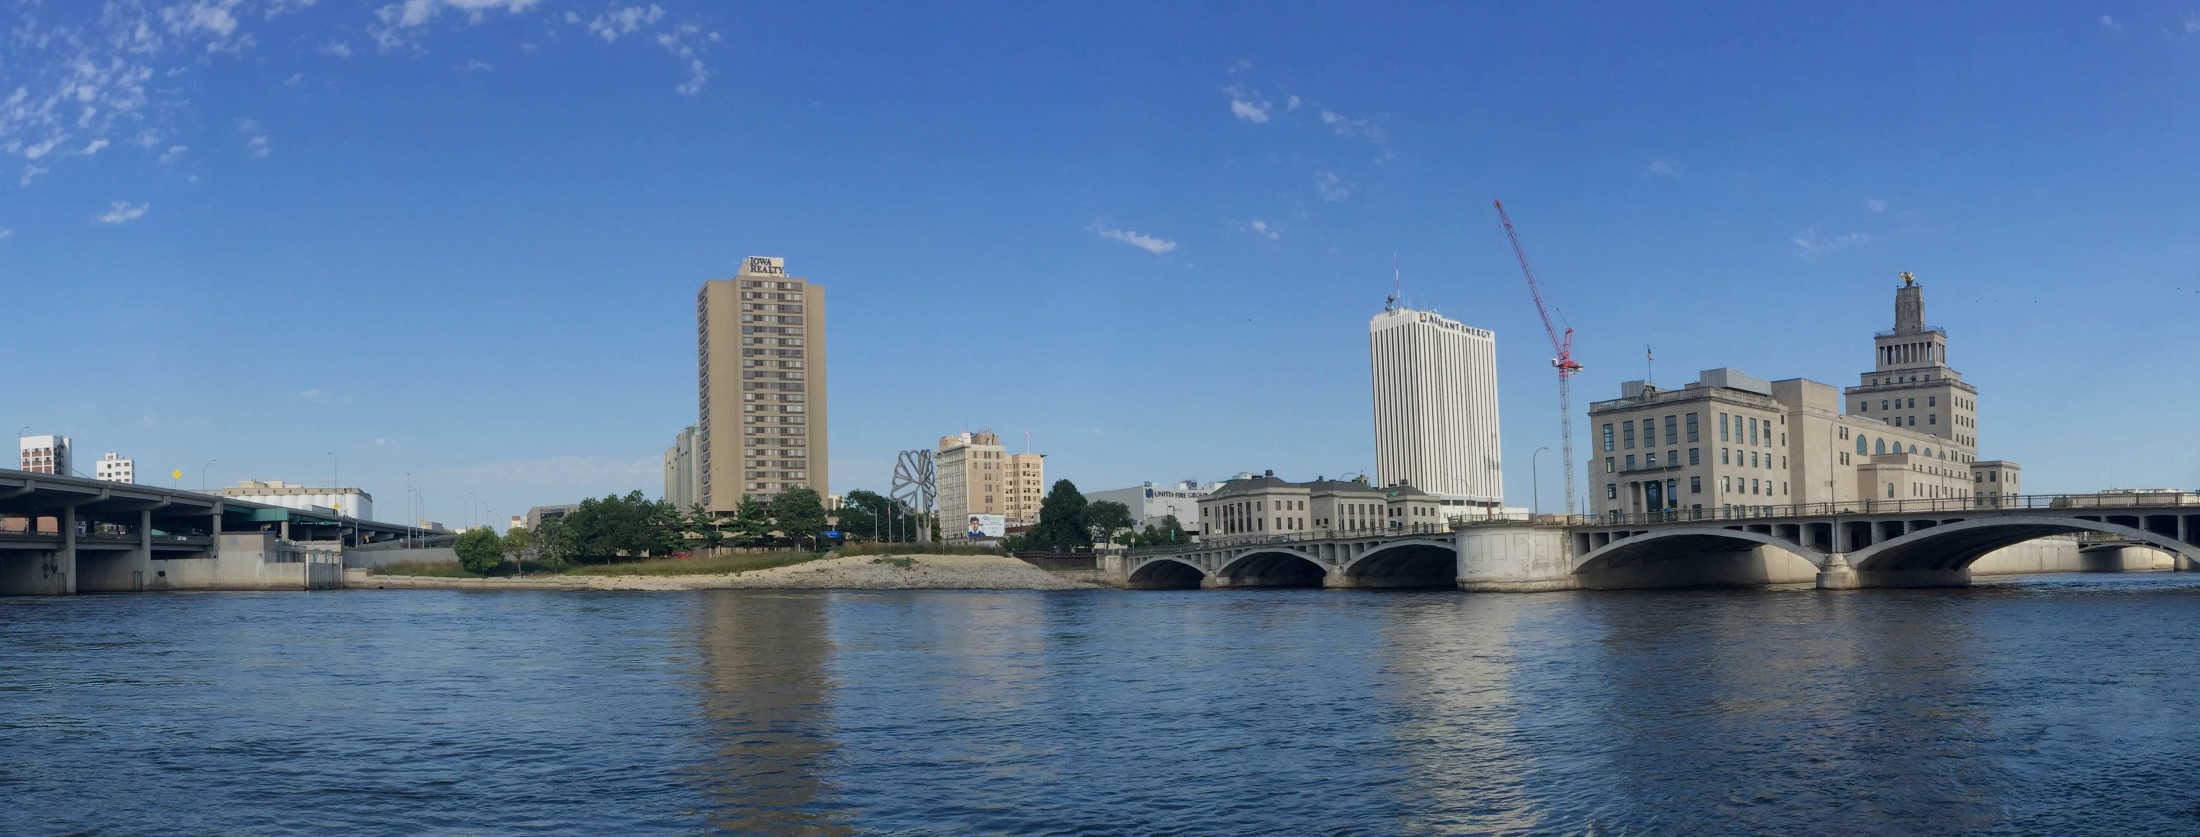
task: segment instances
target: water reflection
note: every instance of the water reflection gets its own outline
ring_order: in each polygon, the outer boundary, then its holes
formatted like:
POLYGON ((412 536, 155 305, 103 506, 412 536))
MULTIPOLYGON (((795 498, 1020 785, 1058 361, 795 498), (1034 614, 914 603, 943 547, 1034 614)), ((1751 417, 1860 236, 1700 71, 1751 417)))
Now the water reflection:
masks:
POLYGON ((827 780, 837 747, 830 703, 832 684, 827 672, 833 656, 827 596, 813 593, 762 594, 724 591, 703 594, 699 604, 701 737, 714 756, 690 774, 711 805, 701 814, 712 829, 745 833, 836 835, 854 833, 827 780))

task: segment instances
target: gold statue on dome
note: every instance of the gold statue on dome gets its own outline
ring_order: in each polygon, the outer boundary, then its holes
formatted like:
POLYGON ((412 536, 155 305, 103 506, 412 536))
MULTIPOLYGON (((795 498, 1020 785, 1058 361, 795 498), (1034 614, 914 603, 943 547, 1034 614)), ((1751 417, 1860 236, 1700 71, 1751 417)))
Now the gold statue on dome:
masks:
POLYGON ((1900 273, 1900 277, 1906 287, 1915 284, 1913 273, 1906 271, 1900 273))

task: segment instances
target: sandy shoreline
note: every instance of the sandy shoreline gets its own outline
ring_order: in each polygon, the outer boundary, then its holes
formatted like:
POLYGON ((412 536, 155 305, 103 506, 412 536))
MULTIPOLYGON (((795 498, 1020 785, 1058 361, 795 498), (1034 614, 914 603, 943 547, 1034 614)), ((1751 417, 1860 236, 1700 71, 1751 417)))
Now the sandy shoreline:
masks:
POLYGON ((1095 585, 1058 576, 1012 557, 992 555, 911 555, 888 559, 877 556, 837 557, 788 566, 721 575, 657 576, 583 576, 590 589, 614 590, 785 589, 1029 589, 1042 590, 1085 589, 1095 585))
MULTIPOLYGON (((887 590, 920 589, 1053 590, 1092 589, 1101 585, 1049 572, 1012 557, 996 555, 913 555, 892 557, 862 556, 829 558, 794 565, 729 574, 699 575, 556 576, 543 578, 542 588, 620 591, 675 591, 720 589, 842 589, 887 590)), ((507 585, 483 584, 481 579, 434 579, 411 577, 370 576, 364 587, 418 587, 499 588, 507 585)), ((513 584, 514 589, 538 585, 513 584)))

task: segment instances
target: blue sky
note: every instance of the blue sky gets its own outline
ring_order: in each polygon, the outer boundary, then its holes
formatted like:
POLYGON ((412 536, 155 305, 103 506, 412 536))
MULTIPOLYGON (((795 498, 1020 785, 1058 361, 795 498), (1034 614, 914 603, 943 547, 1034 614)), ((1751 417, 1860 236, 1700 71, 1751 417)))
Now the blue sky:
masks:
MULTIPOLYGON (((14 382, 0 389, 0 422, 75 436, 84 462, 109 449, 138 458, 145 480, 341 479, 375 492, 383 519, 402 519, 408 472, 441 521, 636 488, 658 494, 660 452, 695 415, 692 293, 748 255, 774 255, 829 290, 832 489, 883 488, 894 451, 985 427, 1049 454, 1049 474, 1094 489, 1271 468, 1300 479, 1372 467, 1365 328, 1402 262, 1406 299, 1498 332, 1508 493, 1526 504, 1532 450, 1558 444, 1550 351, 1489 202, 1506 200, 1554 303, 1578 331, 1577 407, 1641 376, 1647 343, 1667 384, 1716 365, 1847 385, 1871 362, 1870 332, 1889 326, 1897 273, 1915 271, 1958 368, 1981 389, 1983 455, 2022 461, 2030 491, 2200 484, 2200 460, 2188 446, 2152 444, 2200 421, 2193 328, 2200 291, 2200 4, 1662 4, 1657 7, 1491 4, 760 4, 519 0, 12 2, 0 56, 0 267, 14 382)), ((1543 455, 1543 503, 1558 503, 1556 454, 1543 455)))

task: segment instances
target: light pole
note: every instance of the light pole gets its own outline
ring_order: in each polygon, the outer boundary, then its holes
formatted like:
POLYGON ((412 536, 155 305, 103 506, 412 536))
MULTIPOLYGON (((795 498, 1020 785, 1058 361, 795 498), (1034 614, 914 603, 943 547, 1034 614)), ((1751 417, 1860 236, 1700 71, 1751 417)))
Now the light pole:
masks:
POLYGON ((209 467, 219 461, 217 458, 209 461, 202 466, 202 482, 201 486, 202 492, 206 489, 206 483, 207 471, 209 467))
POLYGON ((1548 446, 1540 446, 1531 455, 1531 470, 1532 502, 1531 517, 1540 510, 1539 473, 1539 454, 1549 449, 1548 446))

